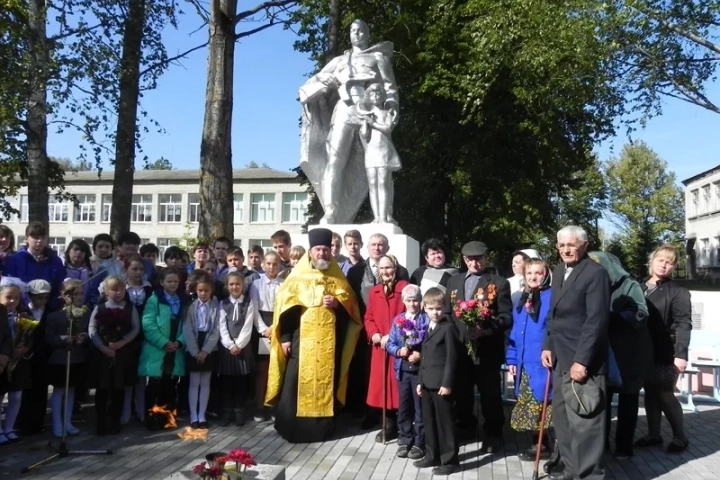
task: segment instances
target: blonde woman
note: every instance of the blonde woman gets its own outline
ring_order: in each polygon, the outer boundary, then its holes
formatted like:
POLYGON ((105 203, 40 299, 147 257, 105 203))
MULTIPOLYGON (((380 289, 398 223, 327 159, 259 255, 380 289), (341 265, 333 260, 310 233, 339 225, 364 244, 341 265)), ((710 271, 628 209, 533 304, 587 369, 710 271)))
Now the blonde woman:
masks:
POLYGON ((654 346, 654 368, 644 387, 645 393, 645 403, 648 425, 648 435, 638 440, 635 447, 659 446, 663 444, 660 428, 661 424, 661 414, 664 413, 673 431, 673 439, 666 449, 667 453, 681 453, 687 449, 689 442, 684 432, 682 407, 673 392, 678 376, 686 369, 692 324, 690 291, 671 280, 679 256, 676 247, 669 245, 664 245, 657 248, 649 258, 649 277, 642 285, 650 315, 648 325, 654 346))

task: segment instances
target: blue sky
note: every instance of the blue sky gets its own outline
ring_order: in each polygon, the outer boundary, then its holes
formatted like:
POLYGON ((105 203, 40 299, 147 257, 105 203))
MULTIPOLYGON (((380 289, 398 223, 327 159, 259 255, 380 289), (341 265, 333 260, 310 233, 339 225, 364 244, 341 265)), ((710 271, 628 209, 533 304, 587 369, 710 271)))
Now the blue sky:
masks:
MULTIPOLYGON (((273 28, 242 40, 236 48, 235 83, 235 104, 233 116, 233 165, 240 169, 252 160, 284 171, 295 167, 299 160, 299 126, 300 107, 297 102, 297 90, 313 67, 306 55, 293 50, 294 32, 273 28)), ((151 117, 159 122, 165 130, 164 135, 153 131, 143 137, 142 143, 144 152, 152 161, 162 156, 169 158, 176 168, 198 169, 205 94, 207 49, 200 49, 182 61, 182 66, 172 66, 161 79, 157 89, 146 93, 141 102, 151 117)), ((664 159, 681 180, 720 164, 720 156, 716 155, 720 120, 720 116, 684 102, 669 99, 665 105, 663 115, 650 121, 646 128, 633 134, 635 139, 642 139, 664 159)), ((180 30, 168 30, 165 35, 171 56, 204 42, 207 35, 206 28, 191 34, 200 25, 193 13, 189 13, 181 19, 180 30)), ((51 156, 75 158, 79 153, 80 136, 69 131, 59 135, 51 130, 48 149, 51 156)), ((618 154, 628 138, 623 134, 598 146, 597 151, 602 161, 618 154)), ((709 87, 709 98, 720 99, 720 86, 716 84, 709 87)), ((137 168, 143 168, 138 159, 137 168)))

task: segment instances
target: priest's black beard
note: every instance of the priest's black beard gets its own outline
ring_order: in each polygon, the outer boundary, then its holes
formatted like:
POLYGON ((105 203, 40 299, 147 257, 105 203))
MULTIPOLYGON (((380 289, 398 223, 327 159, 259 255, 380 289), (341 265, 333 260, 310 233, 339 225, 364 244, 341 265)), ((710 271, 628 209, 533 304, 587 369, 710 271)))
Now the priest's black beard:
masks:
POLYGON ((322 270, 327 270, 329 267, 329 262, 325 260, 320 259, 316 260, 314 259, 313 258, 312 263, 315 269, 322 270))

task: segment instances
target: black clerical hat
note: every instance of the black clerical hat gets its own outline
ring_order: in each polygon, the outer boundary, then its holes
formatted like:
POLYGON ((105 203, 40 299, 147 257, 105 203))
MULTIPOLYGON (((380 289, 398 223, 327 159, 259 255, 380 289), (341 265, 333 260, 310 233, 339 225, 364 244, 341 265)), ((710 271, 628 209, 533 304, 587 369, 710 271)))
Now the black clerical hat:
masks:
POLYGON ((309 231, 308 237, 309 243, 309 247, 312 248, 316 246, 324 246, 330 248, 332 243, 332 231, 328 229, 324 228, 317 228, 309 231))

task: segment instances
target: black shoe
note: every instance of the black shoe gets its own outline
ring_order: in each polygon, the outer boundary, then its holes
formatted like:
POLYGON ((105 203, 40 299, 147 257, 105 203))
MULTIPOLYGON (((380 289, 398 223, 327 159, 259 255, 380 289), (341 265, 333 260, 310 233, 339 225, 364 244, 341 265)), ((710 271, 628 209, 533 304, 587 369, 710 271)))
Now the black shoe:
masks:
POLYGON ((409 453, 409 449, 407 445, 400 445, 397 450, 396 455, 397 457, 402 458, 407 458, 409 453))
POLYGON ((208 429, 209 427, 209 423, 206 421, 201 421, 203 422, 198 422, 198 428, 201 429, 208 429))
POLYGON ((218 422, 218 425, 222 427, 226 427, 227 426, 232 422, 233 418, 233 414, 229 412, 224 412, 222 416, 220 418, 218 422))
POLYGON ((199 422, 195 421, 197 422, 191 422, 190 427, 193 429, 199 429, 199 422))
POLYGON ((564 472, 555 472, 548 475, 549 480, 574 480, 575 476, 566 472, 562 471, 564 472))
POLYGON ((553 447, 551 455, 547 462, 544 463, 543 468, 544 473, 549 474, 554 472, 558 472, 563 471, 564 467, 564 463, 562 463, 560 455, 559 448, 557 441, 555 440, 553 443, 553 447))
POLYGON ((245 425, 246 421, 245 414, 243 410, 242 410, 235 412, 235 420, 236 426, 241 427, 245 425))
POLYGON ((390 430, 386 428, 384 438, 383 437, 383 430, 379 431, 374 440, 378 443, 382 443, 383 441, 388 442, 394 440, 398 438, 398 432, 394 429, 390 430))
POLYGON ((432 475, 444 476, 449 475, 458 471, 459 469, 459 464, 448 464, 446 465, 436 466, 432 471, 432 475))
POLYGON ((424 450, 416 446, 413 446, 408 453, 407 457, 412 460, 417 460, 423 458, 425 454, 424 450))
POLYGON ((488 454, 497 453, 500 449, 501 445, 501 441, 499 437, 487 436, 485 440, 482 443, 480 450, 480 454, 488 454))
POLYGON ((683 452, 688 449, 689 444, 689 440, 684 440, 674 439, 668 446, 665 453, 672 454, 678 454, 683 452))
POLYGON ((658 438, 654 437, 648 435, 648 436, 643 437, 636 441, 634 445, 637 449, 638 448, 657 446, 662 446, 663 442, 662 438, 658 438))
POLYGON ((433 460, 426 457, 425 458, 413 462, 413 466, 417 468, 428 468, 438 466, 439 462, 433 460))

